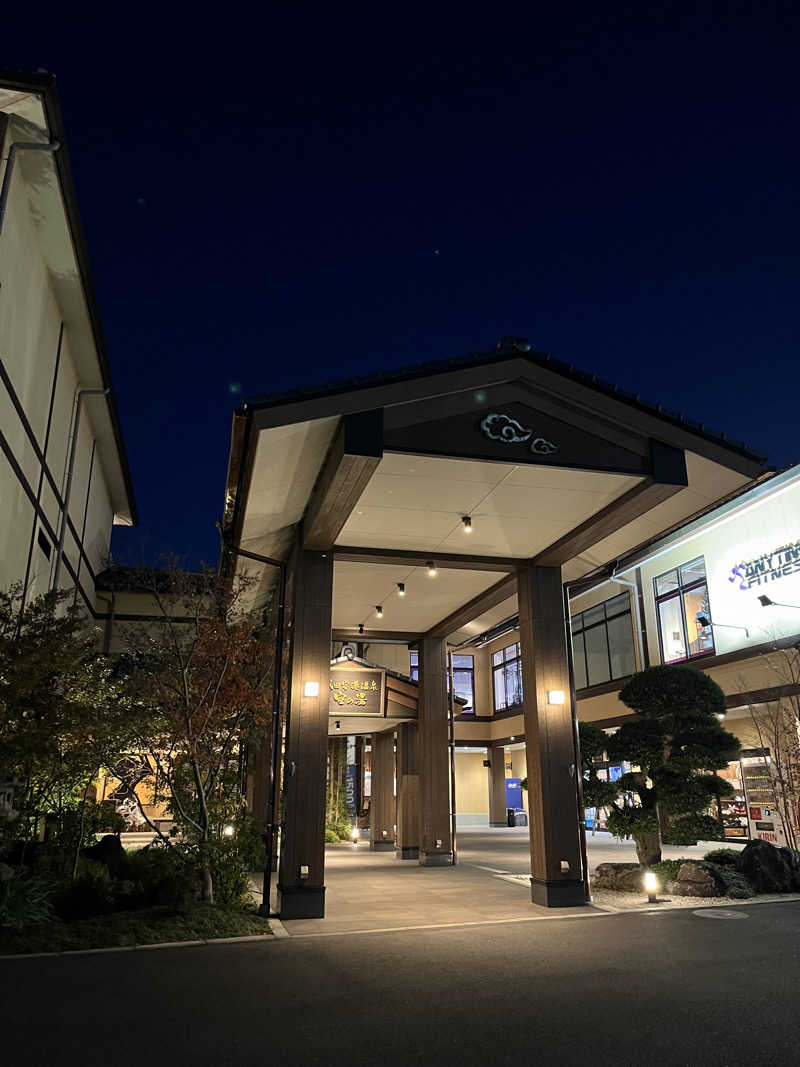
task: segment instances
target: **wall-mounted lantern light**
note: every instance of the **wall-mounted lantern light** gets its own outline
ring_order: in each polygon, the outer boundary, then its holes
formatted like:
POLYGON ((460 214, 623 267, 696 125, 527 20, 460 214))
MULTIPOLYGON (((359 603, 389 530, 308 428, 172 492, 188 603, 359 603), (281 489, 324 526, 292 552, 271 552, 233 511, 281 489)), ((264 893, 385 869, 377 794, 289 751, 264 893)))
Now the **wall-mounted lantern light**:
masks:
POLYGON ((471 533, 473 528, 471 521, 471 517, 464 515, 462 519, 463 528, 465 533, 471 533))
POLYGON ((435 577, 437 574, 437 570, 434 561, 430 560, 425 563, 427 571, 429 577, 435 577))
POLYGON ((376 617, 380 619, 381 618, 383 617, 383 610, 381 605, 376 605, 375 608, 376 617))
POLYGON ((319 697, 319 681, 306 681, 304 684, 304 697, 319 697))
POLYGON ((562 690, 553 690, 547 692, 547 702, 552 705, 563 705, 565 702, 565 692, 562 690))
POLYGON ((405 596, 406 591, 405 588, 405 584, 402 582, 398 582, 397 587, 398 595, 402 597, 405 596))

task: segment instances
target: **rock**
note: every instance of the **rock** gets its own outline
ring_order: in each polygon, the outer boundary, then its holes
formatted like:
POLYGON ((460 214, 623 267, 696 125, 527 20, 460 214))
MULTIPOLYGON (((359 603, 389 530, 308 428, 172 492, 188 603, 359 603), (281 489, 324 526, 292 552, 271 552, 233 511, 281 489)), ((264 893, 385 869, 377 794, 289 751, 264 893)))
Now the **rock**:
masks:
POLYGON ((783 847, 778 847, 761 840, 755 840, 748 843, 742 851, 737 862, 737 869, 759 893, 794 892, 800 891, 800 852, 783 847))
POLYGON ((115 878, 124 878, 128 870, 128 858, 118 835, 109 834, 104 836, 97 844, 81 850, 81 856, 102 863, 107 867, 111 876, 115 878))
POLYGON ((711 871, 693 862, 682 863, 677 878, 667 886, 667 891, 673 895, 695 897, 716 897, 725 895, 725 888, 711 871))
POLYGON ((644 892, 643 886, 644 870, 638 863, 609 863, 599 864, 591 881, 593 889, 606 889, 627 892, 644 892))

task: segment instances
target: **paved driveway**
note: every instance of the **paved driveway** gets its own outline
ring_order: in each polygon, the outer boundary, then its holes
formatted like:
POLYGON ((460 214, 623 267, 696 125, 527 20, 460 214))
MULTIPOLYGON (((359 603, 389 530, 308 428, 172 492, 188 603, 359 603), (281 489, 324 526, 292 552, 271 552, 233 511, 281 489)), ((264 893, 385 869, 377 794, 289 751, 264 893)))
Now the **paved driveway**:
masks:
MULTIPOLYGON (((458 865, 448 868, 422 868, 414 861, 398 861, 393 853, 371 853, 367 844, 329 846, 326 852, 326 918, 322 920, 297 920, 284 924, 291 936, 322 934, 505 920, 528 920, 551 917, 555 911, 532 904, 529 883, 505 875, 530 875, 529 838, 527 828, 468 829, 457 833, 458 865)), ((588 840, 590 871, 605 860, 635 861, 635 851, 631 843, 616 841, 605 834, 588 840)), ((714 843, 683 849, 665 849, 665 855, 703 855, 714 843)), ((558 909, 557 915, 564 911, 575 913, 575 909, 558 909)), ((591 913, 595 910, 588 907, 579 911, 591 913)))
POLYGON ((795 992, 800 985, 800 904, 732 907, 741 918, 703 917, 687 912, 561 918, 530 922, 301 939, 20 961, 0 960, 3 1064, 13 1067, 132 1061, 223 1067, 227 1065, 429 1065, 614 1065, 746 1065, 753 1067, 796 1062, 800 1031, 795 992))

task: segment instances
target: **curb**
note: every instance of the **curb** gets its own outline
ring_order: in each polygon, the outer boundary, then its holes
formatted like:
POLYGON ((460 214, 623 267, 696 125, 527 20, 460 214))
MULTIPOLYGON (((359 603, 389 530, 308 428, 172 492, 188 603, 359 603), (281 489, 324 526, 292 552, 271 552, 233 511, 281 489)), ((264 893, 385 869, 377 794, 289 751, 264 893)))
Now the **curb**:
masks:
POLYGON ((207 945, 241 943, 260 941, 264 943, 273 943, 273 938, 278 940, 289 936, 281 924, 281 932, 277 932, 274 928, 275 919, 269 919, 270 933, 237 936, 225 938, 201 939, 166 942, 158 942, 149 944, 107 947, 34 953, 0 954, 0 964, 6 960, 18 960, 47 958, 141 951, 202 946, 207 945))

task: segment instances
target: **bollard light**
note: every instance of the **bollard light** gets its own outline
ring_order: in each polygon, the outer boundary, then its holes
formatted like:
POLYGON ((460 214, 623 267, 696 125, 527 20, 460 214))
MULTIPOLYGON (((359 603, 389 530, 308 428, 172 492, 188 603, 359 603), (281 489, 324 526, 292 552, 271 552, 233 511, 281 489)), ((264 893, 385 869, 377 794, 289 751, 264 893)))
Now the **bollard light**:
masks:
POLYGON ((656 893, 658 886, 657 877, 655 873, 651 871, 646 871, 644 877, 644 887, 648 897, 648 903, 656 903, 656 893))
POLYGON ((358 828, 354 826, 351 832, 351 835, 354 847, 357 847, 358 843, 359 836, 359 832, 358 828))

